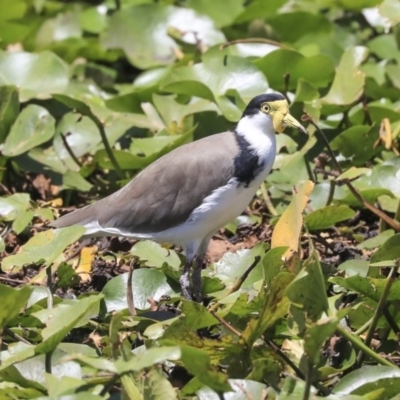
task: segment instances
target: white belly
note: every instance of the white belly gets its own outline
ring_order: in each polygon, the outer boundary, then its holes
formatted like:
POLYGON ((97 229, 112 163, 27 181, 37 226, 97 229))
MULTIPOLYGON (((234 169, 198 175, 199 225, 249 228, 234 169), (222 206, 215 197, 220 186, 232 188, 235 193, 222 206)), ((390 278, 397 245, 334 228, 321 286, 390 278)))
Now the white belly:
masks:
POLYGON ((188 243, 200 241, 206 237, 215 233, 219 229, 235 218, 243 212, 253 197, 257 188, 253 185, 248 188, 237 185, 237 181, 232 179, 225 187, 216 190, 209 196, 205 200, 191 215, 185 223, 161 232, 147 234, 138 236, 160 242, 169 242, 183 246, 188 243))

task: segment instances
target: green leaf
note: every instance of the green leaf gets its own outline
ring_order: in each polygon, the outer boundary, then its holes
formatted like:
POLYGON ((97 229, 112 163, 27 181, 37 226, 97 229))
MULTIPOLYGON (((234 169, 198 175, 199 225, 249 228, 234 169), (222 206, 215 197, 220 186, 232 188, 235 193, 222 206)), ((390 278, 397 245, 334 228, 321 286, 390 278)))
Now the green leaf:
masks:
POLYGON ((334 333, 338 326, 339 322, 337 318, 325 318, 317 322, 319 323, 307 328, 304 338, 304 349, 306 353, 309 357, 311 362, 314 364, 318 363, 321 354, 321 350, 324 344, 329 337, 334 333))
POLYGON ((272 2, 267 2, 264 0, 255 0, 248 4, 247 4, 243 11, 236 20, 235 23, 241 23, 250 21, 258 18, 263 19, 269 16, 273 16, 277 14, 278 10, 286 3, 286 0, 276 0, 272 2))
POLYGON ((57 93, 52 96, 55 100, 56 100, 70 108, 82 114, 82 115, 86 115, 91 114, 91 110, 89 106, 83 102, 74 98, 73 97, 62 94, 57 93))
POLYGON ((47 109, 37 105, 32 104, 24 108, 15 121, 5 142, 3 154, 7 156, 15 156, 26 152, 34 147, 38 146, 46 142, 53 137, 55 130, 55 120, 48 111, 47 109))
POLYGON ((317 99, 319 96, 319 92, 315 86, 308 81, 300 77, 297 81, 297 85, 295 95, 295 99, 294 97, 293 103, 298 102, 308 102, 317 99))
POLYGON ((400 391, 400 369, 393 367, 394 368, 383 366, 365 366, 357 370, 351 372, 345 376, 334 386, 333 391, 336 395, 345 396, 351 394, 365 395, 377 389, 383 389, 383 391, 380 398, 390 398, 397 395, 400 391))
POLYGON ((358 126, 354 126, 344 131, 331 142, 332 149, 340 151, 345 157, 352 158, 353 163, 357 165, 362 165, 380 150, 374 149, 374 143, 376 142, 378 127, 372 127, 364 125, 360 125, 358 126))
POLYGON ((11 221, 16 219, 19 214, 24 212, 31 207, 30 202, 30 198, 29 194, 25 193, 15 193, 10 196, 4 197, 0 197, 0 217, 7 221, 11 221))
POLYGON ((71 304, 60 303, 50 310, 44 310, 32 314, 41 320, 46 326, 41 333, 43 341, 35 347, 35 353, 38 354, 48 353, 54 350, 69 332, 79 324, 84 324, 91 318, 94 313, 94 308, 99 306, 100 301, 104 298, 102 294, 97 294, 78 300, 71 301, 71 304))
POLYGON ((248 324, 242 335, 243 338, 248 345, 252 346, 257 339, 269 328, 273 326, 274 323, 287 314, 289 306, 289 300, 286 296, 286 290, 288 286, 293 280, 295 276, 292 273, 282 272, 275 277, 273 279, 268 289, 263 307, 257 319, 251 319, 248 324))
POLYGON ((48 266, 56 260, 60 256, 67 246, 78 240, 85 233, 85 228, 81 226, 72 226, 70 227, 54 230, 49 230, 38 233, 34 236, 24 245, 20 249, 19 253, 4 258, 2 262, 2 270, 15 272, 21 269, 24 265, 37 263, 41 261, 45 263, 48 266))
POLYGON ((371 259, 371 263, 375 263, 383 261, 400 259, 400 232, 388 238, 383 244, 373 255, 371 259))
POLYGON ((174 51, 178 48, 177 44, 168 34, 171 29, 182 34, 180 39, 186 43, 195 44, 198 39, 207 47, 225 41, 224 35, 214 27, 213 21, 204 15, 199 15, 191 9, 159 4, 147 4, 123 9, 113 14, 108 21, 108 28, 102 37, 102 44, 107 49, 122 48, 128 59, 132 64, 141 69, 147 69, 158 66, 172 63, 175 59, 174 51), (131 39, 126 40, 127 36, 131 39))
POLYGON ((399 172, 400 168, 400 164, 395 161, 400 159, 395 158, 381 164, 374 166, 371 174, 365 175, 360 177, 354 184, 356 188, 361 190, 373 188, 380 188, 388 190, 392 193, 397 197, 400 197, 400 176, 399 172))
MULTIPOLYGON (((136 170, 144 168, 152 162, 148 158, 136 156, 136 155, 124 150, 113 150, 114 155, 118 161, 120 168, 124 170, 136 170)), ((114 166, 111 162, 106 151, 103 149, 96 152, 94 159, 99 165, 102 169, 114 169, 114 166)))
POLYGON ((76 113, 66 113, 58 123, 57 125, 53 143, 55 151, 59 159, 70 169, 76 171, 80 171, 80 167, 72 158, 64 143, 63 136, 73 154, 78 158, 91 152, 101 142, 101 138, 98 129, 93 121, 89 118, 76 113))
POLYGON ((0 52, 0 85, 14 85, 20 88, 20 100, 25 101, 33 97, 44 98, 48 98, 51 93, 63 92, 67 87, 69 80, 68 66, 57 56, 53 52, 45 51, 37 54, 24 52, 0 52))
POLYGON ((205 307, 200 304, 185 300, 182 302, 181 309, 185 319, 185 322, 191 329, 196 330, 203 328, 208 327, 219 324, 219 322, 205 307))
MULTIPOLYGON (((211 276, 216 276, 225 284, 229 287, 231 287, 237 279, 241 277, 246 271, 255 261, 257 256, 262 258, 268 247, 266 244, 259 244, 250 249, 245 249, 239 250, 234 253, 226 252, 219 261, 212 266, 213 270, 210 270, 211 276)), ((262 264, 259 261, 241 286, 241 288, 251 288, 255 282, 263 278, 262 264)))
POLYGON ((2 306, 0 309, 0 331, 14 318, 19 314, 21 309, 26 305, 31 293, 31 288, 26 286, 20 289, 15 289, 0 283, 0 299, 2 306))
POLYGON ((167 399, 174 400, 178 400, 178 394, 172 385, 166 377, 165 374, 157 370, 153 369, 145 375, 143 382, 143 395, 144 399, 153 400, 162 400, 167 399))
POLYGON ((365 74, 358 68, 368 55, 368 51, 367 47, 357 46, 347 49, 343 54, 338 67, 337 66, 336 74, 331 87, 327 95, 320 100, 324 103, 339 105, 348 105, 359 99, 363 91, 365 80, 365 74))
POLYGON ((179 360, 182 356, 182 350, 177 346, 173 346, 169 347, 155 347, 147 349, 133 357, 130 360, 126 361, 120 359, 115 362, 115 366, 117 373, 122 374, 131 371, 139 371, 145 368, 151 367, 154 363, 155 364, 161 363, 167 360, 171 360, 174 361, 179 360))
POLYGON ((384 0, 381 4, 379 8, 379 11, 381 15, 389 20, 392 26, 394 26, 400 22, 400 5, 397 0, 384 0))
POLYGON ((20 107, 18 97, 18 89, 14 86, 0 86, 0 143, 3 143, 10 130, 12 125, 16 119, 18 115, 20 107))
POLYGON ((217 2, 213 0, 186 0, 186 7, 193 9, 200 14, 204 14, 209 16, 214 21, 218 28, 231 25, 235 19, 245 8, 241 0, 226 0, 223 2, 217 2))
POLYGON ((289 90, 295 90, 300 79, 311 82, 314 87, 326 87, 331 80, 334 74, 334 65, 331 59, 324 55, 318 55, 310 57, 306 57, 296 51, 284 49, 278 49, 259 59, 254 62, 257 67, 262 71, 267 78, 270 86, 279 91, 284 91, 286 83, 284 78, 287 73, 289 81, 289 90))
MULTIPOLYGON (((233 379, 229 379, 229 384, 231 385, 231 389, 226 393, 224 393, 224 397, 231 400, 239 400, 244 399, 243 396, 244 392, 247 399, 261 399, 265 397, 266 389, 266 385, 263 383, 257 382, 250 380, 233 379)), ((209 387, 204 387, 196 393, 199 400, 220 400, 220 393, 214 391, 209 387)))
POLYGON ((228 383, 227 376, 221 372, 218 371, 211 366, 210 359, 207 353, 203 351, 190 346, 183 345, 181 348, 181 360, 189 372, 200 380, 205 385, 219 392, 229 391, 231 387, 228 383))
POLYGON ((351 259, 353 260, 348 260, 342 263, 338 266, 338 269, 346 272, 347 276, 358 276, 365 277, 368 275, 369 267, 369 262, 365 260, 357 259, 351 259))
POLYGON ((28 225, 32 220, 34 216, 34 212, 30 210, 19 212, 12 225, 14 231, 16 234, 20 234, 28 225))
POLYGON ((92 187, 93 185, 83 178, 81 174, 79 172, 70 170, 64 173, 62 179, 62 189, 75 189, 80 191, 85 192, 89 191, 92 187))
MULTIPOLYGON (((176 295, 175 293, 167 282, 167 279, 163 272, 155 269, 150 269, 143 268, 134 270, 132 281, 134 304, 137 309, 148 309, 150 305, 147 300, 149 297, 157 301, 163 296, 172 296, 176 295)), ((108 312, 122 310, 127 308, 127 284, 128 274, 121 274, 107 282, 102 291, 106 304, 108 312)))
MULTIPOLYGON (((394 197, 392 192, 389 190, 381 188, 376 188, 372 189, 367 189, 358 191, 361 196, 366 200, 371 203, 375 203, 380 196, 386 195, 390 197, 394 197)), ((336 199, 336 202, 348 205, 352 207, 363 207, 363 204, 350 192, 346 190, 347 194, 344 196, 336 199)))
POLYGON ((56 282, 56 286, 57 288, 61 288, 65 290, 69 288, 71 288, 79 284, 80 280, 80 279, 74 268, 70 265, 66 263, 62 263, 57 269, 57 276, 58 278, 56 282))
POLYGON ((385 35, 380 35, 369 41, 368 46, 372 52, 382 59, 387 60, 395 59, 399 50, 396 41, 394 34, 387 34, 385 35))
POLYGON ((277 247, 269 250, 264 257, 262 261, 265 279, 267 285, 270 286, 272 281, 281 271, 284 264, 283 256, 289 247, 286 246, 280 246, 282 247, 277 247))
MULTIPOLYGON (((383 291, 386 284, 386 279, 375 279, 367 277, 353 276, 348 278, 334 277, 329 279, 329 281, 337 284, 349 290, 354 291, 363 295, 377 302, 378 302, 381 296, 383 291)), ((388 297, 388 301, 392 301, 398 299, 400 295, 400 281, 395 281, 392 285, 388 297)))
POLYGON ((218 49, 213 48, 203 55, 203 62, 190 66, 179 67, 171 69, 170 73, 160 82, 161 89, 170 92, 200 97, 216 102, 225 117, 230 121, 238 121, 241 116, 241 110, 228 99, 227 95, 231 93, 238 93, 244 101, 248 101, 254 96, 266 91, 268 87, 266 79, 260 71, 249 60, 234 56, 224 55, 220 53, 218 49))
POLYGON ((324 33, 330 33, 332 29, 332 26, 330 22, 324 15, 311 13, 302 11, 293 12, 277 14, 267 19, 268 24, 272 26, 282 41, 294 43, 300 39, 303 35, 320 35, 324 33))
POLYGON ((134 256, 138 257, 146 266, 150 267, 161 268, 165 262, 174 269, 179 269, 181 262, 177 254, 174 250, 167 249, 163 247, 157 243, 147 240, 137 242, 132 248, 130 252, 134 256))
POLYGON ((390 229, 381 233, 376 236, 366 240, 362 242, 357 245, 357 248, 362 249, 373 249, 373 248, 381 246, 385 242, 392 236, 394 235, 394 230, 390 229))
POLYGON ((337 206, 333 205, 316 210, 309 214, 304 217, 304 222, 309 230, 312 231, 326 229, 334 225, 339 222, 349 219, 355 216, 356 212, 349 207, 345 205, 341 205, 337 206))
POLYGON ((365 174, 367 174, 371 172, 371 168, 362 168, 350 167, 350 168, 341 174, 334 180, 339 181, 346 179, 352 180, 361 176, 365 174))
POLYGON ((323 312, 327 312, 329 307, 324 278, 321 269, 320 263, 316 261, 308 261, 305 267, 288 286, 286 292, 288 299, 295 305, 302 308, 307 313, 311 319, 316 320, 320 317, 323 312))

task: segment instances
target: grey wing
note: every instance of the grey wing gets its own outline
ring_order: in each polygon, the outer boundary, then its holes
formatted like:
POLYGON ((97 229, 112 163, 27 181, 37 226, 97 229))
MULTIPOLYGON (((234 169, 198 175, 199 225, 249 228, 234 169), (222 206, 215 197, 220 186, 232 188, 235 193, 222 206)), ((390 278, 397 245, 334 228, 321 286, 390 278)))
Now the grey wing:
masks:
POLYGON ((96 221, 102 229, 112 228, 131 233, 145 233, 161 231, 182 223, 188 218, 193 210, 201 204, 202 200, 220 186, 224 186, 233 176, 233 161, 238 149, 232 132, 220 133, 183 146, 167 154, 149 166, 123 188, 111 195, 95 203, 67 215, 52 223, 52 227, 61 227, 76 224, 85 225, 96 221))

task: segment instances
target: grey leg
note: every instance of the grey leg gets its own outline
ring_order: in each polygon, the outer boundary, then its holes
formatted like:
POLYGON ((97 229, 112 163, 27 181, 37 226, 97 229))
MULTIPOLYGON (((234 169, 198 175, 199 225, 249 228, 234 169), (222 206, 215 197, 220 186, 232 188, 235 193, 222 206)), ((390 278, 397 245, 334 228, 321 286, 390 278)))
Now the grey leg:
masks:
POLYGON ((194 268, 192 274, 192 279, 193 291, 194 297, 197 302, 202 303, 203 301, 203 294, 202 289, 201 274, 204 257, 208 247, 211 237, 210 235, 204 239, 199 248, 196 255, 194 264, 194 268))
POLYGON ((202 289, 201 274, 203 261, 204 257, 202 256, 198 256, 200 257, 196 257, 192 274, 192 282, 193 286, 194 298, 197 302, 202 303, 203 301, 203 294, 202 289))
POLYGON ((179 280, 181 286, 183 297, 187 300, 192 300, 192 298, 190 286, 190 271, 192 266, 193 260, 188 257, 187 258, 184 267, 183 273, 182 274, 179 280))

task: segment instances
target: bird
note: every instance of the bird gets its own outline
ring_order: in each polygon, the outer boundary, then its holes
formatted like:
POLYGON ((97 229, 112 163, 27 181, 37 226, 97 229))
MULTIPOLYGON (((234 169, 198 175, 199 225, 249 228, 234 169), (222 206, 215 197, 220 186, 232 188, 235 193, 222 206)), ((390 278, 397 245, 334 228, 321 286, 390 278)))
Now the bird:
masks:
POLYGON ((276 155, 276 134, 283 132, 286 127, 293 127, 307 134, 306 130, 289 112, 289 103, 282 94, 274 92, 258 95, 249 102, 236 126, 231 130, 222 133, 214 134, 176 148, 149 165, 118 191, 98 201, 60 217, 51 223, 49 227, 58 228, 79 225, 86 227, 85 237, 110 236, 118 236, 139 240, 151 240, 162 244, 167 243, 182 247, 186 256, 182 274, 179 279, 183 297, 188 300, 203 301, 201 274, 204 259, 210 240, 216 232, 243 212, 251 201, 260 185, 271 171, 276 155))

